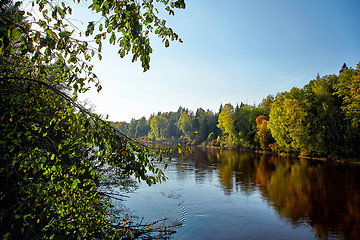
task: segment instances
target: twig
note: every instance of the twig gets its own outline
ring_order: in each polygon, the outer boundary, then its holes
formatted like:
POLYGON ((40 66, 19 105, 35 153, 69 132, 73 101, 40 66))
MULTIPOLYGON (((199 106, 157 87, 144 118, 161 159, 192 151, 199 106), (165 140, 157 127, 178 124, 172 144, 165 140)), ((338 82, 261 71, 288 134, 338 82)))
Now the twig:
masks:
POLYGON ((117 195, 123 197, 129 198, 129 196, 124 195, 120 194, 110 193, 102 192, 100 192, 98 193, 108 197, 121 201, 124 201, 122 198, 116 197, 112 195, 117 195))

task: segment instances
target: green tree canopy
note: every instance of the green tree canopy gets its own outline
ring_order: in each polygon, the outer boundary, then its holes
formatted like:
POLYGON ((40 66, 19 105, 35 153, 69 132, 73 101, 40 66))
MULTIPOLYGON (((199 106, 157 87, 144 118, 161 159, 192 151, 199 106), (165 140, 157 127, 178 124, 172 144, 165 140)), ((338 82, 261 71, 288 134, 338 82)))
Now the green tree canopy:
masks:
POLYGON ((303 122, 305 118, 306 111, 304 108, 302 98, 303 100, 303 90, 296 88, 294 88, 289 92, 282 93, 277 96, 275 101, 272 104, 270 114, 270 119, 268 123, 269 128, 271 129, 271 133, 274 138, 279 146, 283 150, 288 152, 293 151, 300 152, 300 147, 302 143, 303 138, 306 134, 303 128, 303 122))
POLYGON ((185 136, 190 137, 192 134, 192 128, 191 119, 187 111, 183 111, 180 116, 176 125, 178 128, 185 136))
POLYGON ((167 119, 161 115, 158 115, 156 116, 150 120, 150 132, 149 134, 151 138, 156 139, 163 139, 167 137, 167 128, 169 123, 167 119))
POLYGON ((235 130, 234 120, 235 122, 234 115, 234 107, 229 103, 225 104, 221 111, 219 115, 218 122, 218 128, 221 129, 221 130, 226 142, 231 145, 239 139, 235 130))
POLYGON ((341 73, 339 76, 335 85, 336 93, 339 97, 343 98, 344 107, 346 108, 346 113, 350 120, 353 127, 358 129, 360 126, 360 62, 355 69, 342 69, 341 73))

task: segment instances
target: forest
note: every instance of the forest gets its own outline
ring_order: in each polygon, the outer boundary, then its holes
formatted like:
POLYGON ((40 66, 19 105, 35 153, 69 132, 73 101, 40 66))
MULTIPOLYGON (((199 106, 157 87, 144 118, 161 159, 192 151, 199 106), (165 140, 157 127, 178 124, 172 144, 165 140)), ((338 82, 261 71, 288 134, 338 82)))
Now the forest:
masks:
POLYGON ((156 35, 166 48, 173 41, 182 42, 181 38, 169 27, 157 8, 169 16, 185 8, 185 0, 148 0, 90 1, 87 10, 92 19, 85 22, 85 29, 81 32, 73 21, 72 4, 81 4, 79 0, 71 3, 42 0, 31 1, 24 7, 21 2, 0 1, 0 213, 0 239, 117 239, 130 238, 142 231, 155 231, 148 225, 136 228, 110 204, 114 193, 100 189, 110 172, 122 185, 130 178, 152 185, 167 179, 159 163, 167 161, 170 149, 153 151, 136 139, 169 140, 179 141, 187 144, 234 148, 250 148, 310 156, 321 156, 335 158, 352 158, 359 155, 360 64, 354 69, 343 66, 338 76, 332 75, 317 78, 301 89, 294 88, 289 91, 265 98, 258 107, 241 104, 234 107, 230 104, 221 105, 217 113, 199 108, 195 113, 185 108, 179 108, 177 112, 163 113, 125 123, 111 123, 105 118, 83 107, 77 97, 93 87, 100 93, 102 86, 91 63, 94 58, 103 59, 103 46, 116 45, 119 57, 123 58, 128 55, 132 61, 140 61, 143 71, 150 69, 150 56, 153 50, 150 43, 150 35, 156 35))
POLYGON ((112 123, 119 131, 129 136, 147 141, 177 142, 187 145, 199 145, 203 146, 261 150, 269 152, 288 154, 307 157, 318 157, 330 159, 354 159, 360 154, 360 63, 353 69, 344 63, 340 70, 338 75, 333 74, 322 77, 318 76, 300 89, 294 87, 289 91, 266 96, 258 106, 241 103, 234 106, 229 103, 220 105, 218 112, 198 108, 195 112, 181 106, 176 112, 160 112, 152 114, 149 118, 132 119, 130 123, 122 122, 116 122, 112 123))

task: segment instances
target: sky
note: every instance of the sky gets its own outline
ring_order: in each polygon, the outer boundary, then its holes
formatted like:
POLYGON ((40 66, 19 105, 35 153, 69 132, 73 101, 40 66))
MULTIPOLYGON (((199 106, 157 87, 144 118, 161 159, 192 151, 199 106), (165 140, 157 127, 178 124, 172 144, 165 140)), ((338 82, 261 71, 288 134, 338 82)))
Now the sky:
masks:
POLYGON ((160 38, 154 36, 151 40, 153 51, 150 64, 150 70, 144 73, 140 62, 131 63, 131 57, 119 58, 116 47, 109 45, 103 47, 103 61, 94 61, 94 71, 100 79, 103 88, 98 94, 95 87, 79 99, 91 102, 97 113, 108 116, 111 121, 129 121, 133 118, 138 119, 144 116, 148 118, 153 113, 175 111, 181 106, 194 111, 199 107, 217 112, 221 104, 230 103, 234 105, 241 102, 252 105, 257 105, 269 94, 275 95, 280 92, 288 91, 293 87, 302 87, 319 74, 321 76, 338 73, 344 62, 350 67, 356 68, 356 64, 360 62, 360 0, 305 0, 301 1, 287 0, 228 0, 224 1, 206 0, 185 0, 187 9, 176 11, 175 16, 165 16, 168 24, 182 39, 183 43, 172 42, 169 48, 165 48, 160 38))

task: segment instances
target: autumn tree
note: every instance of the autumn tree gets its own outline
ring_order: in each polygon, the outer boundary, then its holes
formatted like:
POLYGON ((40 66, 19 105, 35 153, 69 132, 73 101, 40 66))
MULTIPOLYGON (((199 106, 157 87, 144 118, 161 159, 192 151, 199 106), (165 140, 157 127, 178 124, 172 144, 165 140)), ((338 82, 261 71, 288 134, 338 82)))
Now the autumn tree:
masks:
POLYGON ((273 139, 271 133, 271 132, 267 125, 268 121, 267 117, 262 115, 261 115, 256 118, 257 129, 256 138, 259 141, 261 149, 262 149, 265 151, 270 150, 269 143, 270 145, 273 141, 273 139))

